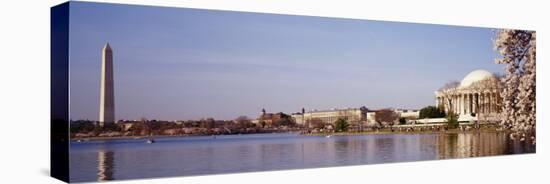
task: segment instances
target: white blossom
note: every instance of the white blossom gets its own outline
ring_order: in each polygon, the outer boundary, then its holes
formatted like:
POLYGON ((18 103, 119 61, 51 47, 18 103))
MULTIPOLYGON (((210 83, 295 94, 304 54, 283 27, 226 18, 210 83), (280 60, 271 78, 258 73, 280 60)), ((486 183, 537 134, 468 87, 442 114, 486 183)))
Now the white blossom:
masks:
POLYGON ((494 43, 494 47, 502 56, 494 61, 498 64, 504 64, 506 73, 502 79, 503 87, 501 94, 503 100, 501 125, 506 128, 512 130, 523 137, 527 134, 534 136, 536 127, 536 36, 535 31, 515 30, 511 30, 505 29, 497 31, 494 43))

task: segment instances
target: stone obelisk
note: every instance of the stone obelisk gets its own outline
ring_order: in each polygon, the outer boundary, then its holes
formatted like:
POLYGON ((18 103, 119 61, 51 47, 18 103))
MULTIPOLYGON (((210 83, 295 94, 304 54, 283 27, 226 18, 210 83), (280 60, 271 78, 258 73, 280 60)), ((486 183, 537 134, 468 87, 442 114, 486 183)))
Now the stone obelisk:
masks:
POLYGON ((100 84, 100 107, 99 122, 100 126, 104 126, 105 123, 115 123, 115 111, 114 96, 113 61, 113 52, 108 42, 104 47, 102 51, 101 79, 100 84))

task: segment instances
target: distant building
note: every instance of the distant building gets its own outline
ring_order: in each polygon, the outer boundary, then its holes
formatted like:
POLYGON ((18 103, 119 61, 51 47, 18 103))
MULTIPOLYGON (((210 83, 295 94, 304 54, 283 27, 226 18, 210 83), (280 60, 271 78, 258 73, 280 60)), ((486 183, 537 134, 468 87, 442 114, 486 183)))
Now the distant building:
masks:
POLYGON ((282 112, 276 113, 266 113, 265 110, 262 110, 262 113, 258 119, 258 121, 257 122, 262 125, 269 127, 273 126, 274 123, 290 123, 288 122, 283 122, 285 121, 289 121, 291 120, 291 116, 282 112))
POLYGON ((302 112, 292 113, 291 116, 295 123, 300 124, 298 125, 303 125, 305 124, 304 113, 305 115, 305 110, 303 107, 301 111, 302 112))
POLYGON ((322 111, 316 110, 305 112, 304 110, 300 113, 292 113, 292 117, 297 124, 301 124, 303 125, 315 119, 319 120, 326 124, 333 124, 337 120, 341 118, 346 119, 348 123, 353 124, 357 124, 363 122, 367 120, 367 115, 368 109, 364 107, 359 108, 350 108, 342 109, 320 110, 322 111))
POLYGON ((299 113, 292 113, 291 116, 294 121, 298 124, 300 125, 304 125, 305 123, 304 114, 302 113, 297 112, 299 113))
MULTIPOLYGON (((399 118, 414 119, 418 119, 419 117, 419 110, 407 109, 392 109, 394 112, 398 114, 399 118)), ((377 126, 378 124, 376 121, 376 112, 379 110, 369 110, 367 113, 366 126, 377 126)))
POLYGON ((376 125, 375 114, 376 116, 376 111, 369 110, 368 112, 367 110, 366 126, 372 126, 376 125))
POLYGON ((395 109, 395 112, 398 113, 400 118, 413 119, 418 119, 419 117, 419 112, 421 111, 414 109, 415 110, 407 109, 395 109))

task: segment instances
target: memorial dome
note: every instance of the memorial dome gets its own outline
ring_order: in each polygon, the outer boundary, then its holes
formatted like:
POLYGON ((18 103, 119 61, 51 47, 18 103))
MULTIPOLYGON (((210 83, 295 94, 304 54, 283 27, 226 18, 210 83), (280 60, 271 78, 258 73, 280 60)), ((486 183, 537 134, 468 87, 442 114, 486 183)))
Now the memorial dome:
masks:
POLYGON ((477 70, 470 72, 461 82, 459 88, 466 88, 473 84, 473 83, 484 80, 489 78, 496 79, 496 77, 491 73, 485 70, 477 70))

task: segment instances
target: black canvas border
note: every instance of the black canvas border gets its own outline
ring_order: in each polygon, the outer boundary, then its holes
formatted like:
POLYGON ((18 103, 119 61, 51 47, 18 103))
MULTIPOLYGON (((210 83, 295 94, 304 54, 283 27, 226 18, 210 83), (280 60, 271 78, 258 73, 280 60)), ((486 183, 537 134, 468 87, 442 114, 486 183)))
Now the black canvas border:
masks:
POLYGON ((51 84, 50 95, 50 147, 50 175, 53 177, 65 182, 70 182, 69 167, 69 26, 70 4, 67 2, 51 8, 50 21, 50 47, 50 68, 51 66, 50 80, 51 84))

